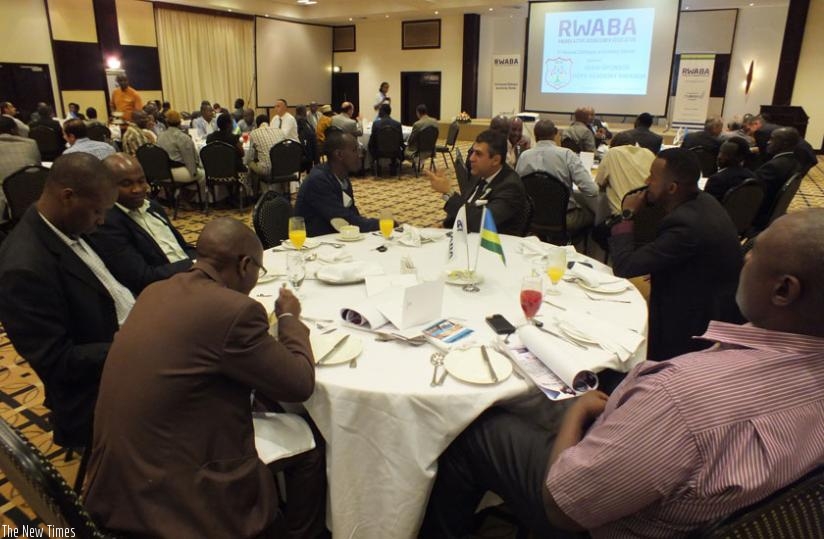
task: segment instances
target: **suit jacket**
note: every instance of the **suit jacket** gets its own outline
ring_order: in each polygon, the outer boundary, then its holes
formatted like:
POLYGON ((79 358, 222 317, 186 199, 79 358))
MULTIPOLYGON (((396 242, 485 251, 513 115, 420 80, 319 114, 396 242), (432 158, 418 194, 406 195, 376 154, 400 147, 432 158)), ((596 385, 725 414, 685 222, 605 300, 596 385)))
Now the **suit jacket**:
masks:
POLYGON ((358 226, 362 232, 375 231, 379 229, 379 219, 362 217, 355 204, 351 182, 347 178, 345 191, 341 186, 339 181, 331 171, 327 163, 313 167, 308 177, 301 183, 295 206, 295 215, 304 217, 307 235, 312 237, 336 232, 330 221, 334 218, 342 218, 352 225, 358 226), (343 198, 344 193, 353 201, 349 207, 344 207, 343 198))
POLYGON ((633 138, 639 146, 644 147, 648 149, 657 155, 661 148, 664 139, 659 135, 651 131, 647 128, 641 127, 635 128, 627 131, 633 138))
POLYGON ((594 152, 596 149, 596 141, 594 133, 588 125, 582 122, 575 121, 570 126, 570 127, 564 130, 561 136, 561 140, 570 139, 576 143, 581 151, 590 152, 594 152))
MULTIPOLYGON (((171 263, 156 241, 137 223, 118 207, 114 206, 108 211, 103 225, 90 235, 90 240, 112 274, 118 281, 131 290, 136 298, 149 283, 168 278, 174 274, 187 269, 192 265, 191 259, 171 263)), ((194 246, 187 244, 181 235, 171 223, 162 207, 150 199, 148 212, 165 223, 190 259, 197 258, 194 246)))
POLYGON ((736 165, 727 167, 709 177, 704 189, 705 192, 715 197, 719 202, 723 202, 723 198, 729 190, 741 184, 747 179, 754 177, 754 173, 750 170, 736 165))
POLYGON ((103 527, 134 537, 224 538, 254 538, 273 523, 277 510, 277 493, 272 473, 258 458, 255 448, 250 391, 274 401, 304 401, 314 390, 314 361, 309 343, 309 330, 295 317, 283 317, 279 323, 279 341, 271 336, 266 312, 259 302, 226 287, 213 267, 199 261, 191 270, 146 287, 113 344, 102 376, 86 485, 85 506, 103 527))
POLYGON ((360 137, 363 133, 361 125, 354 119, 341 113, 334 115, 331 119, 331 125, 340 129, 345 133, 348 133, 356 137, 360 137))
POLYGON ((91 436, 92 418, 100 375, 110 344, 118 326, 114 302, 106 289, 86 265, 48 226, 32 205, 0 248, 0 318, 16 350, 29 362, 44 384, 46 405, 53 413, 52 419, 55 443, 69 447, 86 446, 91 436))
POLYGON ((703 130, 689 133, 684 137, 681 147, 687 149, 691 149, 697 147, 703 147, 710 153, 717 156, 719 152, 721 143, 719 138, 715 137, 703 130))
POLYGON ((372 124, 371 133, 368 143, 368 147, 370 154, 374 155, 377 150, 377 134, 380 128, 389 126, 401 133, 401 145, 398 149, 399 153, 403 149, 402 126, 398 121, 388 116, 386 117, 376 119, 372 124))
MULTIPOLYGON (((482 199, 487 201, 486 208, 492 212, 498 233, 522 236, 526 225, 528 204, 526 192, 522 181, 518 175, 510 166, 505 164, 498 174, 484 190, 485 195, 473 199, 473 203, 466 206, 467 221, 470 232, 478 232, 480 228, 480 221, 483 207, 474 204, 475 200, 482 199)), ((444 208, 447 214, 444 223, 445 227, 451 228, 461 206, 466 204, 475 192, 479 179, 473 176, 472 187, 462 194, 455 194, 446 201, 444 208)))
POLYGON ((726 211, 714 197, 700 191, 695 198, 681 204, 664 217, 658 227, 656 237, 652 242, 637 248, 634 244, 634 233, 613 234, 609 240, 615 275, 628 278, 647 274, 651 275, 651 291, 649 303, 648 342, 648 359, 659 361, 704 348, 711 344, 691 337, 703 334, 710 320, 741 322, 735 300, 738 278, 742 263, 742 255, 735 227, 726 211))
POLYGON ((775 156, 755 171, 755 176, 764 184, 765 190, 765 195, 764 200, 754 222, 755 227, 764 228, 769 224, 770 212, 776 200, 781 187, 795 174, 801 170, 801 166, 794 154, 791 152, 785 152, 775 156))
POLYGON ((439 128, 438 120, 428 115, 418 119, 413 125, 407 144, 407 148, 410 153, 413 153, 417 151, 417 140, 420 133, 424 128, 431 127, 439 128))

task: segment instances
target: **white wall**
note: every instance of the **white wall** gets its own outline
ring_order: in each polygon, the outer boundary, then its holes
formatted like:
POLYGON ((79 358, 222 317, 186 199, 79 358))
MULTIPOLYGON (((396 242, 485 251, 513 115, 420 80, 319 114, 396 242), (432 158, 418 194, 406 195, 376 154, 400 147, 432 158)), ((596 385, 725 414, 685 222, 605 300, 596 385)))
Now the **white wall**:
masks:
POLYGON ((740 9, 737 24, 723 112, 724 119, 730 119, 735 116, 740 117, 747 113, 758 113, 760 106, 771 104, 775 86, 775 79, 778 67, 788 9, 787 5, 775 7, 745 7, 740 9), (749 94, 745 94, 746 75, 751 61, 755 61, 753 78, 749 94))
POLYGON ((803 107, 810 118, 805 139, 815 148, 822 148, 822 137, 824 137, 824 101, 820 93, 822 85, 821 76, 824 71, 822 64, 822 51, 824 51, 824 34, 821 30, 824 26, 824 2, 815 0, 810 3, 798 68, 791 104, 803 107))
POLYGON ((524 63, 524 49, 526 30, 526 14, 522 16, 501 16, 482 15, 480 24, 477 111, 476 118, 489 118, 492 114, 492 60, 494 55, 513 54, 521 54, 521 60, 522 74, 524 63))
POLYGON ((374 116, 372 106, 381 82, 386 80, 390 85, 390 95, 393 99, 393 117, 400 117, 400 73, 406 71, 441 71, 441 117, 445 119, 451 118, 460 113, 462 74, 463 28, 463 15, 441 17, 441 49, 401 50, 402 24, 398 18, 356 23, 356 52, 335 53, 333 64, 342 68, 342 72, 359 72, 360 115, 370 119, 374 116))
POLYGON ((3 37, 3 44, 0 48, 0 62, 19 63, 48 64, 49 68, 56 111, 62 110, 61 96, 57 84, 57 79, 51 47, 51 41, 45 5, 43 0, 15 0, 11 2, 5 2, 3 15, 0 19, 0 33, 3 37))

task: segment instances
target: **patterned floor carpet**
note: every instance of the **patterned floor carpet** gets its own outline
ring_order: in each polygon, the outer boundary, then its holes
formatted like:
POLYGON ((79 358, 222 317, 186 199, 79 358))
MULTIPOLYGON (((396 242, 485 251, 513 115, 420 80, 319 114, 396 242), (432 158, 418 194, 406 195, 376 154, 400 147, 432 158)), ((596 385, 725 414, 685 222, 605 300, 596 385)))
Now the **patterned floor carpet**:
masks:
MULTIPOLYGON (((0 416, 7 422, 19 428, 53 463, 72 485, 76 474, 78 458, 67 460, 65 450, 53 444, 48 422, 49 412, 43 405, 43 387, 40 381, 25 361, 16 353, 4 332, 0 332, 0 416)), ((428 180, 414 178, 408 164, 403 170, 402 179, 369 177, 353 180, 356 202, 364 215, 378 215, 381 210, 391 210, 397 221, 410 223, 416 226, 439 226, 443 216, 441 198, 429 188, 428 180)), ((10 483, 0 474, 0 525, 6 524, 10 526, 38 525, 32 511, 10 483)), ((194 242, 205 223, 219 216, 229 216, 240 219, 251 226, 251 207, 242 212, 230 209, 214 210, 208 216, 193 210, 181 210, 175 224, 189 241, 194 242)), ((790 211, 812 207, 824 207, 824 161, 820 160, 818 166, 813 168, 805 179, 791 206, 790 211)), ((510 526, 489 526, 482 537, 515 537, 510 526)), ((460 143, 462 151, 465 156, 469 143, 460 143)), ((454 172, 451 168, 446 172, 455 183, 454 172)), ((445 165, 441 159, 435 163, 441 168, 445 165)))

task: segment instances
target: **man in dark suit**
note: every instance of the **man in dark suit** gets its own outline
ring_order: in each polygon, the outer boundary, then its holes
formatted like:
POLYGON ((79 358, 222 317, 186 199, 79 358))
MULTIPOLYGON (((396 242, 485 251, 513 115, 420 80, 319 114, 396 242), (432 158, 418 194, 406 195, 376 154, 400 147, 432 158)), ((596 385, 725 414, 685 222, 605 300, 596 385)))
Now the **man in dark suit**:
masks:
POLYGON ((105 159, 104 164, 118 187, 118 201, 107 213, 103 225, 90 236, 90 240, 114 276, 137 296, 150 283, 167 278, 176 273, 189 268, 195 255, 195 248, 187 243, 171 223, 162 207, 157 202, 145 198, 149 188, 142 167, 136 158, 119 152, 105 159))
POLYGON ((358 226, 362 232, 377 231, 379 227, 379 220, 362 216, 355 204, 354 195, 349 175, 360 168, 360 160, 358 142, 351 134, 335 131, 327 133, 323 151, 327 157, 327 163, 314 167, 307 178, 301 183, 295 206, 295 215, 304 217, 308 237, 333 233, 346 224, 358 226))
POLYGON ((649 303, 648 359, 658 361, 707 347, 708 343, 691 338, 704 332, 710 320, 737 322, 741 320, 735 304, 735 295, 742 258, 735 227, 726 211, 712 196, 699 190, 697 184, 700 174, 698 159, 691 151, 680 148, 661 151, 651 167, 647 190, 625 197, 621 222, 613 226, 609 242, 615 275, 628 278, 650 274, 651 293, 649 303), (666 214, 658 227, 656 237, 651 243, 635 247, 633 215, 646 203, 662 206, 666 214))
MULTIPOLYGON (((404 148, 401 123, 391 117, 392 107, 387 103, 382 103, 378 109, 378 118, 372 123, 371 134, 368 143, 369 154, 373 156, 377 155, 378 145, 377 146, 378 134, 381 129, 391 129, 397 132, 398 140, 402 141, 397 149, 397 154, 402 155, 404 148)), ((398 163, 398 159, 393 158, 390 163, 390 174, 394 175, 397 171, 398 163)))
POLYGON ((771 211, 775 203, 782 186, 795 174, 801 171, 801 166, 794 152, 798 145, 800 137, 796 129, 789 127, 783 127, 773 130, 767 146, 767 154, 772 157, 755 171, 755 176, 763 183, 765 190, 765 196, 754 222, 755 227, 764 228, 768 225, 771 211))
POLYGON ((775 124, 768 122, 760 115, 746 117, 745 127, 749 135, 754 139, 755 143, 759 150, 759 153, 765 163, 769 158, 769 153, 768 144, 772 134, 779 126, 775 124))
POLYGON ((518 175, 505 161, 507 153, 507 138, 502 132, 490 130, 482 131, 476 138, 469 161, 474 183, 466 193, 460 194, 452 191, 451 183, 441 170, 436 173, 425 171, 433 190, 441 193, 445 203, 444 208, 446 215, 444 227, 452 227, 461 207, 466 205, 466 216, 470 232, 479 232, 483 205, 491 212, 499 233, 522 236, 525 231, 528 209, 527 195, 523 183, 518 175))
POLYGON ((692 149, 697 147, 701 147, 714 156, 718 155, 721 143, 719 136, 723 128, 723 122, 721 118, 717 117, 711 117, 706 120, 703 131, 694 131, 687 134, 682 142, 681 147, 687 149, 692 149))
POLYGON ((745 144, 742 150, 742 146, 730 140, 722 144, 718 156, 718 163, 719 171, 708 178, 704 191, 713 196, 721 203, 724 197, 729 190, 739 185, 748 179, 755 176, 752 171, 744 167, 744 163, 746 158, 742 151, 749 151, 745 144))
POLYGON ((102 375, 85 494, 86 506, 99 524, 129 537, 316 538, 325 533, 325 466, 321 447, 303 454, 296 478, 291 467, 286 468, 288 499, 284 522, 276 520, 278 500, 273 474, 259 458, 255 447, 250 394, 273 401, 299 402, 308 398, 314 390, 314 361, 307 327, 300 322, 300 302, 288 291, 282 289, 273 309, 278 319, 276 340, 269 332, 269 317, 261 304, 247 296, 258 281, 263 251, 253 231, 238 221, 226 217, 207 223, 198 242, 198 262, 190 270, 149 286, 140 296, 128 320, 114 340, 102 375))
POLYGON ((653 133, 650 129, 653 123, 653 116, 646 112, 638 115, 635 121, 634 128, 627 131, 636 142, 640 146, 648 149, 656 155, 660 150, 664 139, 660 135, 653 133))
POLYGON ((84 235, 102 223, 104 214, 115 202, 117 191, 101 161, 89 154, 77 153, 61 157, 55 162, 38 202, 27 211, 0 249, 0 319, 16 350, 29 362, 44 384, 46 405, 51 411, 55 442, 66 447, 84 447, 91 438, 92 418, 100 374, 114 334, 125 320, 134 301, 131 293, 115 279, 85 240, 84 235))

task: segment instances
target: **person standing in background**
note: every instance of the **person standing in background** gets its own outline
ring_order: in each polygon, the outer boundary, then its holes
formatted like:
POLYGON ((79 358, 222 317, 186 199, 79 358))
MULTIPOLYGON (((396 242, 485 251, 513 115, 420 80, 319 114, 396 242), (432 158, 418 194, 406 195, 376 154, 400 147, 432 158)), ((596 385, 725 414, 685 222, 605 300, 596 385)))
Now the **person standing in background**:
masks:
POLYGON ((376 113, 376 119, 381 105, 385 103, 387 104, 391 104, 391 98, 388 94, 389 88, 389 83, 384 81, 380 84, 379 92, 377 93, 373 107, 376 113))
POLYGON ((125 73, 117 76, 116 81, 119 87, 112 92, 111 101, 111 107, 114 112, 122 112, 124 121, 132 121, 132 113, 137 110, 142 110, 143 106, 142 99, 136 90, 129 85, 128 78, 125 73))

